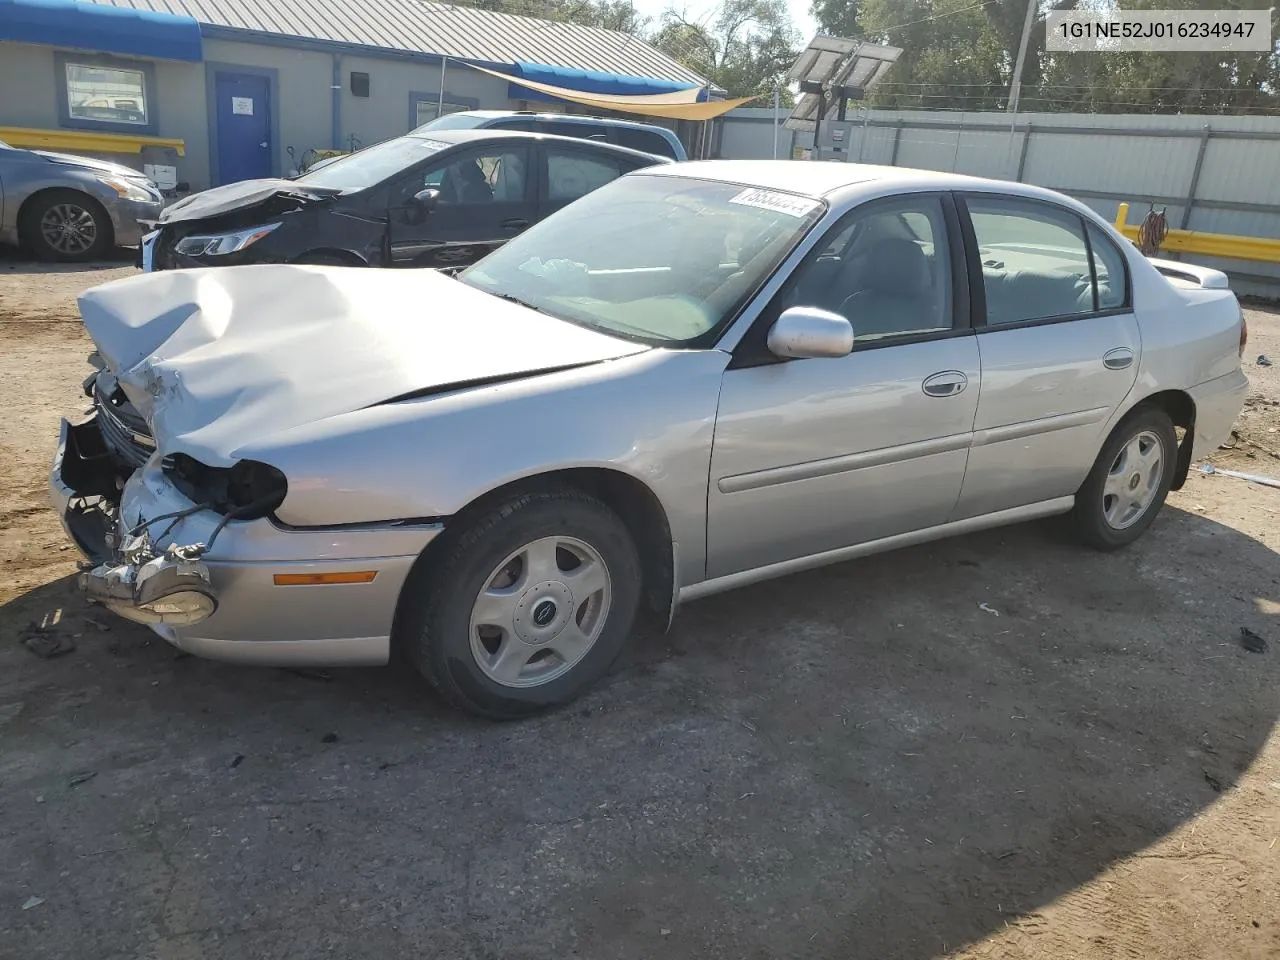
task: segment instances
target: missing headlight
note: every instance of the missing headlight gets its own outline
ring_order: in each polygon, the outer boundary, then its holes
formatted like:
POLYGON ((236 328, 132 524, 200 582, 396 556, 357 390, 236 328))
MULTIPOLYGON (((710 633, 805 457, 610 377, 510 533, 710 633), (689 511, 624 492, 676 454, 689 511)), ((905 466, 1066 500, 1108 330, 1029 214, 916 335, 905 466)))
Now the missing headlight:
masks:
POLYGON ((175 454, 164 459, 162 467, 173 484, 192 502, 208 504, 214 511, 238 520, 253 520, 268 515, 281 505, 287 492, 287 480, 281 471, 266 463, 250 460, 239 461, 229 468, 210 467, 185 454, 175 454))

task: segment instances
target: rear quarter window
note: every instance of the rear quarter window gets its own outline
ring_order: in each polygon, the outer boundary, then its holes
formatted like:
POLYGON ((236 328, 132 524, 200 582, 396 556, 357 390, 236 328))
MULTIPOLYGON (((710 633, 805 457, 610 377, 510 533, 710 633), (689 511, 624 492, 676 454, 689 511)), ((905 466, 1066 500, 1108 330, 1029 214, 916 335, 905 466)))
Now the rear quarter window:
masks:
POLYGON ((646 131, 621 127, 614 130, 614 138, 616 143, 621 146, 672 159, 678 159, 669 141, 664 137, 658 134, 646 131))

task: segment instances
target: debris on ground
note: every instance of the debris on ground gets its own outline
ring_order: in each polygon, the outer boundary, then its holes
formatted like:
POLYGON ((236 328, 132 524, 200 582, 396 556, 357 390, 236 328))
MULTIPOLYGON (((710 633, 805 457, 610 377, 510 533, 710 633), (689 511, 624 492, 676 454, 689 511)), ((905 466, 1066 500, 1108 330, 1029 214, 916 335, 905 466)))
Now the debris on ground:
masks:
POLYGON ((1216 793, 1221 793, 1223 789, 1223 785, 1221 781, 1207 771, 1203 771, 1203 775, 1206 782, 1216 793))
POLYGON ((229 766, 233 769, 237 767, 242 763, 245 758, 243 754, 236 754, 232 760, 229 766))
POLYGON ((1271 360, 1264 354, 1258 356, 1256 362, 1257 366, 1268 367, 1273 365, 1271 360))
POLYGON ((1268 648, 1268 644, 1265 638, 1256 633, 1247 627, 1241 627, 1240 630, 1242 647, 1249 652, 1261 654, 1266 652, 1268 648))
POLYGON ((28 910, 38 906, 44 903, 46 899, 35 896, 31 896, 22 904, 22 910, 28 910))
POLYGON ((1200 472, 1207 475, 1220 475, 1244 480, 1249 482, 1280 489, 1280 479, 1265 476, 1226 469, 1218 468, 1210 464, 1202 464, 1199 468, 1200 472))
MULTIPOLYGON (((1263 445, 1247 437, 1241 435, 1239 431, 1232 429, 1231 434, 1232 444, 1224 444, 1222 449, 1232 449, 1240 444, 1243 444, 1256 450, 1262 452, 1275 459, 1280 459, 1280 452, 1263 445)), ((1247 456, 1254 457, 1254 453, 1248 453, 1247 456)))
POLYGON ((38 623, 32 622, 19 633, 19 641, 28 651, 43 659, 52 659, 74 651, 76 646, 73 636, 62 632, 56 624, 52 625, 45 622, 38 623))
POLYGON ((985 602, 980 602, 978 605, 978 609, 994 616, 998 617, 1000 616, 1000 612, 985 602))
POLYGON ((334 743, 339 740, 339 736, 333 732, 328 732, 321 739, 321 743, 330 744, 334 743))
POLYGON ((86 771, 72 776, 68 783, 68 787, 73 787, 89 781, 97 776, 97 771, 86 771))

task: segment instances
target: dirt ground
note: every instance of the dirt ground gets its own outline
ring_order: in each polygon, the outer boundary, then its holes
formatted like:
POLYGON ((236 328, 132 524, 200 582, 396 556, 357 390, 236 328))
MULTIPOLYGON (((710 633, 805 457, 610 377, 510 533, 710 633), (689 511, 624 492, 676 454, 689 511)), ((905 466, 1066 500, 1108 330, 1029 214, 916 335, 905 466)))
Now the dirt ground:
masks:
MULTIPOLYGON (((0 560, 0 958, 244 958, 248 957, 669 958, 1274 958, 1280 955, 1280 511, 1280 490, 1196 473, 1139 545, 1115 556, 1080 551, 1043 524, 1005 529, 788 578, 688 605, 668 636, 643 635, 605 684, 570 709, 516 725, 477 723, 444 710, 415 676, 389 668, 305 673, 231 667, 184 657, 147 633, 81 604, 71 583, 76 562, 44 497, 59 416, 80 413, 88 343, 75 320, 73 296, 86 286, 133 272, 120 264, 66 272, 0 262, 0 560), (18 641, 32 622, 76 646, 57 659, 39 659, 18 641), (1263 654, 1241 648, 1241 626, 1270 640, 1263 654)), ((1259 352, 1280 359, 1280 313, 1249 309, 1251 400, 1239 424, 1242 440, 1214 458, 1220 465, 1280 477, 1280 367, 1257 367, 1259 352)))

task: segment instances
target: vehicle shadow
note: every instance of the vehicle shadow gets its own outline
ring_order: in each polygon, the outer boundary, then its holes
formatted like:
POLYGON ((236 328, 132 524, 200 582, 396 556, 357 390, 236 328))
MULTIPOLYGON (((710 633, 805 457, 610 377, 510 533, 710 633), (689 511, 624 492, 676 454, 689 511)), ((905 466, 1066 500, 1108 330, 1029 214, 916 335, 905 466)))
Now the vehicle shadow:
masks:
POLYGON ((0 754, 8 798, 0 815, 0 899, 19 904, 32 891, 66 889, 69 907, 0 916, 0 930, 24 958, 75 954, 51 929, 90 931, 102 954, 154 950, 156 940, 193 939, 208 957, 392 950, 456 956, 933 958, 1015 922, 1170 833, 1227 793, 1264 744, 1277 719, 1280 565, 1268 546, 1196 514, 1168 508, 1141 543, 1116 555, 1083 552, 1035 525, 980 534, 771 582, 688 605, 669 635, 644 635, 607 682, 568 709, 513 725, 478 722, 450 713, 404 668, 301 673, 225 666, 183 657, 144 632, 82 607, 65 579, 0 607, 0 754), (79 648, 58 660, 38 660, 12 641, 22 626, 58 610, 79 648), (1272 638, 1272 651, 1259 655, 1240 648, 1240 626, 1272 638))
POLYGON ((38 274, 52 273, 56 274, 89 273, 102 270, 115 269, 135 262, 137 255, 137 248, 119 247, 110 251, 100 260, 79 263, 49 262, 34 259, 25 251, 14 246, 0 245, 0 270, 10 270, 21 269, 23 273, 38 274))

